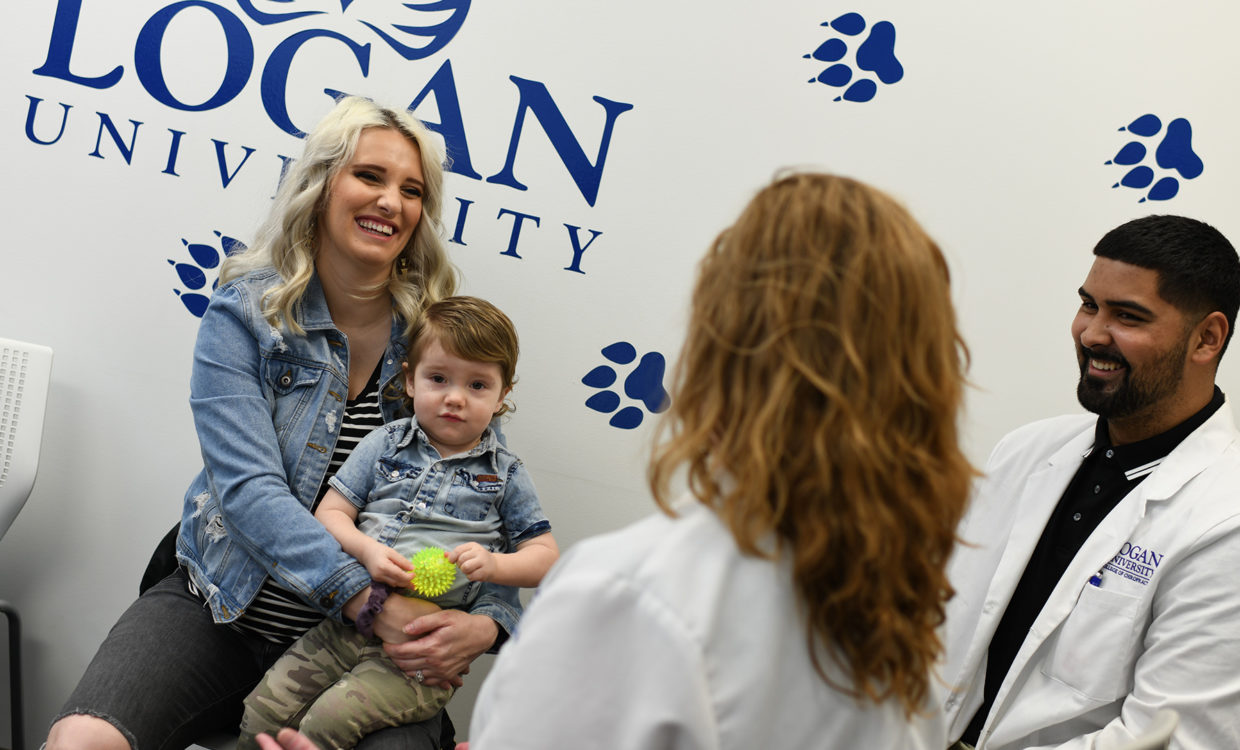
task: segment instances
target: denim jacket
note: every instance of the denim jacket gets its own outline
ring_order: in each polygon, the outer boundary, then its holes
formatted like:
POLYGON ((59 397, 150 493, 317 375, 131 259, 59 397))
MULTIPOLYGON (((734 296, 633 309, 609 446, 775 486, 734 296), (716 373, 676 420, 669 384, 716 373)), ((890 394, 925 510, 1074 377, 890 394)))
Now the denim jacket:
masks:
MULTIPOLYGON (((345 552, 310 511, 333 452, 348 393, 348 348, 346 336, 334 327, 318 278, 312 279, 294 312, 305 336, 272 327, 262 315, 262 295, 281 279, 275 270, 263 268, 218 287, 203 317, 194 350, 190 402, 205 467, 187 489, 176 555, 208 602, 216 622, 232 622, 248 608, 268 575, 328 615, 340 621, 343 604, 371 583, 365 568, 345 552)), ((511 634, 521 611, 516 588, 489 585, 469 612, 490 617, 511 634)), ((380 364, 380 394, 400 375, 405 353, 402 321, 394 316, 389 345, 380 364)), ((402 407, 399 401, 381 399, 385 422, 397 418, 402 407)))
MULTIPOLYGON (((364 533, 408 556, 431 546, 451 550, 462 543, 475 542, 492 552, 511 553, 523 542, 550 532, 551 527, 542 510, 532 481, 521 460, 497 441, 494 430, 488 427, 477 446, 464 453, 442 458, 413 417, 387 423, 364 437, 329 483, 358 509, 357 526, 364 533)), ((451 588, 430 600, 443 607, 464 607, 476 600, 481 587, 458 571, 451 588)))

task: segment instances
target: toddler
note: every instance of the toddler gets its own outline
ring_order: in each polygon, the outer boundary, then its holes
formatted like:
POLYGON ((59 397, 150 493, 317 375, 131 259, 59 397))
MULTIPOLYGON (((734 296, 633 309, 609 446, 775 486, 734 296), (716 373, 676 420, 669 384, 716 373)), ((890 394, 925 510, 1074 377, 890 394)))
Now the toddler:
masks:
POLYGON ((376 429, 361 441, 334 477, 315 514, 347 552, 365 565, 374 582, 370 599, 357 616, 356 629, 326 619, 291 646, 246 699, 239 749, 258 747, 254 736, 286 726, 297 727, 322 748, 352 748, 362 737, 381 728, 418 722, 433 716, 449 701, 454 688, 424 685, 420 671, 409 677, 386 656, 372 625, 389 591, 406 593, 413 567, 408 557, 425 548, 442 547, 459 572, 447 591, 426 603, 427 614, 442 607, 466 608, 477 596, 481 581, 524 587, 536 587, 559 554, 523 463, 500 443, 490 422, 509 410, 505 400, 514 383, 519 344, 510 319, 487 301, 472 297, 450 297, 430 305, 409 337, 404 387, 414 415, 376 429))

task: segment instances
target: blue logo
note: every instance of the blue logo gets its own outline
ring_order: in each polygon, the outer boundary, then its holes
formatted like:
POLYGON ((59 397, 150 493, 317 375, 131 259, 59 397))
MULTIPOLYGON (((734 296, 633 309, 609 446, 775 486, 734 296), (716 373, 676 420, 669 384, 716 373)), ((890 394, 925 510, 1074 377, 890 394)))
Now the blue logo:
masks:
POLYGON ((245 250, 245 245, 236 239, 215 231, 219 244, 191 243, 186 239, 181 240, 190 257, 190 262, 168 259, 167 261, 174 269, 181 283, 188 291, 176 288, 172 289, 190 313, 199 318, 203 316, 209 302, 210 294, 218 285, 218 268, 224 256, 245 250), (200 291, 207 288, 210 280, 210 289, 204 293, 200 291))
POLYGON ((1107 164, 1131 167, 1112 188, 1125 187, 1144 192, 1138 202, 1169 200, 1179 193, 1180 179, 1190 180, 1199 176, 1205 168, 1201 159, 1192 149, 1192 125, 1184 118, 1173 119, 1164 130, 1162 120, 1153 114, 1145 114, 1118 130, 1134 136, 1107 164), (1160 173, 1146 163, 1153 140, 1162 133, 1162 137, 1153 148, 1153 161, 1160 173))
MULTIPOLYGON (((227 8, 207 0, 180 0, 156 12, 138 31, 135 42, 133 70, 140 84, 155 100, 172 109, 191 112, 213 110, 234 101, 246 87, 256 69, 260 69, 261 102, 272 123, 289 134, 300 137, 305 134, 293 123, 287 105, 287 86, 293 63, 308 42, 326 40, 349 49, 363 78, 370 75, 371 43, 358 41, 350 35, 321 25, 330 19, 347 26, 356 22, 380 39, 407 60, 420 60, 442 49, 455 37, 469 12, 470 0, 429 0, 423 3, 390 1, 378 3, 379 9, 394 15, 397 20, 377 23, 349 10, 355 0, 340 0, 340 11, 334 17, 322 10, 307 9, 303 0, 238 0, 243 14, 263 27, 309 17, 321 26, 299 29, 274 47, 264 62, 257 59, 258 48, 244 22, 227 8), (193 7, 208 11, 224 37, 225 72, 214 94, 204 101, 185 101, 174 92, 165 75, 163 49, 168 30, 179 14, 193 7)), ((125 76, 125 66, 118 64, 102 75, 82 75, 71 70, 71 61, 78 34, 82 0, 58 0, 46 61, 32 73, 96 89, 109 89, 125 76)), ((325 89, 333 97, 343 92, 325 89)), ((444 101, 436 96, 441 109, 444 101)))
MULTIPOLYGON (((662 354, 652 351, 642 356, 636 366, 623 381, 623 394, 642 406, 630 405, 621 408, 622 397, 611 388, 619 378, 617 371, 610 365, 605 364, 594 368, 582 378, 582 383, 592 388, 601 389, 584 402, 588 408, 600 413, 613 415, 609 421, 611 426, 621 429, 634 429, 642 423, 646 411, 660 414, 670 406, 670 397, 662 385, 667 363, 662 354)), ((601 349, 602 356, 615 365, 626 366, 637 360, 637 351, 631 343, 620 341, 601 349)))
POLYGON ((804 58, 831 64, 809 81, 845 90, 834 101, 868 102, 875 97, 879 85, 864 73, 872 74, 878 81, 888 86, 903 79, 904 69, 894 53, 896 33, 894 25, 887 21, 880 21, 869 28, 869 33, 855 49, 854 54, 849 58, 852 45, 867 29, 867 22, 860 14, 852 12, 820 25, 829 28, 837 35, 824 42, 812 53, 803 56, 804 58))
MULTIPOLYGON (((395 11, 402 22, 382 21, 376 23, 361 17, 356 19, 361 25, 369 29, 399 54, 407 60, 423 59, 445 47, 459 31, 469 11, 471 0, 430 0, 426 2, 401 2, 391 0, 377 4, 380 9, 395 11), (435 13, 427 19, 421 14, 435 13), (443 12, 449 13, 446 18, 442 17, 443 12)), ((302 0, 238 0, 238 5, 247 16, 260 25, 268 25, 326 13, 321 10, 290 10, 294 5, 304 8, 309 4, 302 0), (269 7, 270 11, 259 9, 258 4, 269 7)), ((345 15, 355 0, 340 0, 340 14, 345 15)), ((377 5, 371 2, 367 9, 372 9, 377 5)))
POLYGON ((1104 566, 1103 570, 1143 585, 1148 585, 1166 555, 1125 541, 1118 554, 1104 566))

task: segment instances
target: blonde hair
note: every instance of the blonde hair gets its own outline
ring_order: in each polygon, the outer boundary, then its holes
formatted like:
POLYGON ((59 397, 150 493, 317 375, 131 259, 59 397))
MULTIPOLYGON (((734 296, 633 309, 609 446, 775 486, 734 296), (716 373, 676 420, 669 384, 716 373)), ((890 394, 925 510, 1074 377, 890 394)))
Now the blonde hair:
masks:
POLYGON ((757 194, 733 226, 718 236, 699 268, 688 335, 680 358, 670 411, 651 461, 649 480, 658 505, 671 515, 668 487, 679 469, 685 467, 691 494, 718 513, 746 555, 790 557, 795 589, 807 621, 807 641, 815 668, 828 685, 877 702, 896 697, 909 715, 925 707, 932 669, 942 647, 936 632, 952 592, 945 570, 975 471, 957 446, 957 413, 962 401, 968 353, 954 321, 947 265, 938 247, 900 205, 879 191, 851 179, 821 174, 795 174, 778 180, 757 194), (852 684, 840 685, 826 675, 820 648, 844 671, 852 684))
POLYGON ((302 156, 294 162, 282 180, 271 210, 247 250, 226 259, 219 274, 221 284, 257 269, 272 266, 283 280, 264 295, 264 315, 272 326, 283 325, 296 334, 304 334, 293 313, 314 273, 317 250, 316 232, 319 219, 328 204, 331 180, 352 160, 359 137, 367 128, 389 128, 402 134, 418 148, 424 180, 421 219, 385 283, 397 311, 411 329, 425 305, 454 293, 458 274, 447 258, 442 239, 444 151, 430 131, 407 110, 383 107, 362 97, 343 97, 306 138, 302 156))
MULTIPOLYGON (((483 299, 469 296, 455 296, 440 300, 428 306, 408 336, 408 352, 406 362, 409 372, 414 370, 426 347, 432 341, 438 341, 445 351, 464 360, 499 365, 503 389, 511 389, 516 383, 516 366, 519 355, 519 342, 515 327, 509 317, 491 303, 483 299)), ((494 416, 502 416, 516 408, 506 399, 494 416)), ((406 398, 409 411, 413 409, 412 398, 406 398)))

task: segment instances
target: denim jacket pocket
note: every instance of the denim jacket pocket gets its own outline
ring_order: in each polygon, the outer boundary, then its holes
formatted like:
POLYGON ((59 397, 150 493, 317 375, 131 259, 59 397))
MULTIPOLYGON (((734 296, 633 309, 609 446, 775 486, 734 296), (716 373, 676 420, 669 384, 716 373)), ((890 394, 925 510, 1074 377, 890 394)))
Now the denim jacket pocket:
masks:
POLYGON ((423 474, 425 467, 407 463, 388 457, 381 457, 375 465, 373 470, 375 474, 368 497, 364 498, 366 514, 391 517, 408 515, 404 512, 413 506, 416 499, 413 494, 419 486, 417 479, 423 474))
POLYGON ((444 510, 449 516, 468 521, 484 521, 496 508, 497 500, 502 494, 504 483, 500 476, 493 474, 477 474, 459 467, 454 473, 450 490, 444 504, 444 510))
POLYGON ((268 388, 275 394, 273 421, 277 434, 283 437, 313 403, 318 384, 324 375, 321 368, 294 361, 272 358, 263 362, 263 376, 268 388))
POLYGON ((376 467, 380 479, 387 482, 395 482, 405 480, 416 480, 424 470, 424 467, 411 464, 384 456, 379 459, 376 467))

